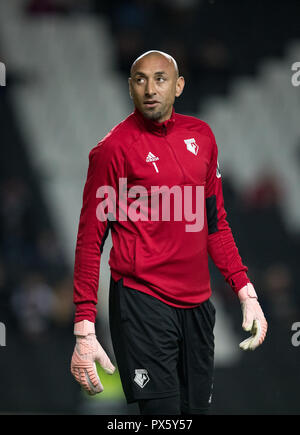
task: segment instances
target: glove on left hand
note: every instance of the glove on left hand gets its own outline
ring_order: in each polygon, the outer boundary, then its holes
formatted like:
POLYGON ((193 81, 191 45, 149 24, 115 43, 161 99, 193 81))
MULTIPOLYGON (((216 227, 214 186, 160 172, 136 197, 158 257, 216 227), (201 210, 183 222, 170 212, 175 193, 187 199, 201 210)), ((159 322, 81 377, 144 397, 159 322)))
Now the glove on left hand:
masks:
POLYGON ((238 295, 241 305, 243 316, 243 321, 242 326, 245 331, 251 331, 251 336, 240 343, 239 347, 243 350, 255 350, 264 341, 267 331, 268 325, 263 312, 260 305, 257 300, 257 295, 252 284, 250 282, 240 290, 239 289, 238 295))

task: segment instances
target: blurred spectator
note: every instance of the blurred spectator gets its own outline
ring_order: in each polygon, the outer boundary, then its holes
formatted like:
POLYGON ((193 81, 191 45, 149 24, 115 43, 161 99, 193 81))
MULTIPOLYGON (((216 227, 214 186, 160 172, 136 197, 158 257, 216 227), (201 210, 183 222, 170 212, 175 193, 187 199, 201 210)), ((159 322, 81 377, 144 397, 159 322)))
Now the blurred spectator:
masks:
POLYGON ((52 316, 53 320, 58 327, 68 327, 72 324, 74 316, 73 291, 73 276, 66 274, 62 279, 57 282, 53 289, 53 309, 52 316))
POLYGON ((11 298, 12 307, 20 329, 21 333, 31 340, 42 338, 44 334, 48 331, 53 311, 54 299, 53 289, 49 286, 42 275, 35 271, 29 271, 22 281, 14 291, 11 298))
POLYGON ((5 265, 1 257, 0 258, 0 307, 4 307, 7 303, 9 291, 8 280, 7 272, 5 266, 5 265))
POLYGON ((274 263, 267 268, 263 273, 263 278, 262 285, 263 283, 264 296, 268 309, 268 315, 270 319, 274 319, 280 322, 290 325, 293 321, 297 320, 300 313, 299 307, 297 305, 297 301, 294 297, 294 284, 291 270, 286 263, 274 263))
POLYGON ((44 228, 38 233, 35 246, 36 246, 35 254, 36 256, 35 260, 35 264, 51 282, 54 282, 62 276, 65 272, 67 268, 64 257, 63 249, 58 240, 55 233, 52 229, 48 228, 44 228))
POLYGON ((291 241, 286 228, 282 214, 281 203, 283 193, 278 181, 280 179, 276 173, 270 173, 266 171, 261 177, 257 177, 253 186, 247 186, 246 191, 241 194, 239 199, 241 218, 241 226, 247 229, 241 232, 242 245, 245 246, 246 255, 250 262, 256 267, 262 268, 267 267, 275 261, 285 261, 291 254, 291 241))
POLYGON ((135 29, 121 29, 116 34, 116 39, 118 54, 118 67, 128 78, 129 74, 130 67, 134 59, 142 52, 143 42, 140 37, 139 32, 135 29))
POLYGON ((162 0, 162 4, 163 3, 169 7, 171 9, 180 11, 191 10, 192 10, 204 2, 201 0, 162 0))
POLYGON ((213 37, 204 37, 199 42, 190 52, 190 64, 193 76, 197 77, 197 80, 199 88, 199 98, 207 95, 207 91, 210 90, 211 95, 218 94, 223 94, 225 93, 228 80, 231 73, 231 61, 229 49, 224 41, 215 36, 213 37))
POLYGON ((122 1, 114 3, 114 6, 111 11, 111 27, 115 37, 116 46, 118 54, 118 64, 120 71, 121 71, 128 76, 130 67, 134 59, 141 54, 144 49, 147 40, 148 30, 152 28, 153 33, 153 3, 149 1, 131 0, 122 1))
POLYGON ((168 34, 178 38, 178 28, 180 28, 184 35, 181 39, 187 40, 189 34, 195 35, 195 26, 196 24, 195 19, 197 15, 197 11, 202 4, 202 0, 163 0, 158 4, 157 8, 164 11, 165 28, 168 28, 168 34))
POLYGON ((228 69, 229 61, 229 55, 228 50, 224 42, 215 38, 210 38, 205 40, 200 44, 199 43, 198 59, 200 66, 200 70, 209 71, 219 71, 223 72, 228 69))
POLYGON ((148 2, 137 0, 124 0, 118 4, 113 13, 114 24, 118 30, 131 29, 137 29, 142 30, 149 24, 149 20, 151 12, 151 6, 150 2, 148 2))
POLYGON ((2 238, 17 236, 19 239, 25 236, 27 230, 26 219, 30 205, 31 198, 29 190, 26 184, 22 178, 11 178, 4 181, 1 187, 0 196, 1 205, 0 210, 1 222, 2 238))
POLYGON ((257 179, 255 184, 252 188, 252 190, 250 186, 249 193, 245 193, 244 200, 244 204, 248 207, 258 208, 262 209, 266 209, 271 207, 275 207, 280 205, 282 197, 282 190, 278 183, 279 178, 276 173, 272 172, 272 173, 266 171, 261 177, 257 179))
POLYGON ((46 13, 50 13, 67 12, 70 5, 70 0, 31 0, 28 5, 27 9, 29 13, 35 14, 46 13))
POLYGON ((25 181, 21 177, 7 178, 0 187, 0 246, 2 247, 4 260, 11 274, 17 278, 33 259, 33 243, 35 232, 35 220, 32 215, 33 211, 33 199, 30 191, 25 181))
POLYGON ((27 6, 27 12, 34 14, 40 14, 59 13, 66 14, 74 12, 90 12, 92 9, 92 0, 30 0, 27 6))

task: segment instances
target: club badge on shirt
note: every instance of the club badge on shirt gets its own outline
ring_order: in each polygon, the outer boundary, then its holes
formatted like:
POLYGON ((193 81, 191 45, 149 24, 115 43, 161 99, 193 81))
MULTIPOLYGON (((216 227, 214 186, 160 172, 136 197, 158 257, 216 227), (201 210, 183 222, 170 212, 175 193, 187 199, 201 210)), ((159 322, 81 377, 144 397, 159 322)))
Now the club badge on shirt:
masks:
POLYGON ((186 145, 188 151, 189 151, 195 155, 197 155, 199 148, 199 147, 196 143, 195 139, 193 138, 189 138, 191 139, 185 139, 184 141, 186 145))

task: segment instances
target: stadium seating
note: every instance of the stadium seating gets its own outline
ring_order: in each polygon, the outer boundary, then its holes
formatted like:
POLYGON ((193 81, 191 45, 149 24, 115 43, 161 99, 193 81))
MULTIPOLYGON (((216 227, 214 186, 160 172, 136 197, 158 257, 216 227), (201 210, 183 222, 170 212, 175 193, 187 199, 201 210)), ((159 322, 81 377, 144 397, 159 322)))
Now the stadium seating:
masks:
POLYGON ((237 188, 241 192, 254 185, 256 181, 265 173, 273 173, 279 180, 284 194, 281 205, 283 217, 288 231, 300 231, 300 204, 297 200, 300 181, 299 163, 296 158, 300 135, 299 124, 300 96, 299 88, 293 86, 291 82, 292 73, 291 68, 293 62, 300 58, 300 42, 295 41, 287 47, 285 56, 281 59, 274 58, 264 60, 259 66, 257 76, 237 79, 232 84, 228 96, 208 98, 206 103, 202 106, 198 115, 211 125, 219 145, 219 162, 226 172, 231 174, 237 188))

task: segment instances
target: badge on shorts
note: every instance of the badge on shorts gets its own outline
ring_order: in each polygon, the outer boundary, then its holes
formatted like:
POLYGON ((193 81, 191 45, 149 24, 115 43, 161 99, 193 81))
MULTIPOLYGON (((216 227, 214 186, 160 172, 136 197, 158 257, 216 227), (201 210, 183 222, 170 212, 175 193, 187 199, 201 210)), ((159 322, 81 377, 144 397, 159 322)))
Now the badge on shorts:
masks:
POLYGON ((144 388, 147 383, 148 383, 150 379, 148 373, 146 369, 135 369, 135 375, 134 380, 137 384, 139 387, 144 388))

